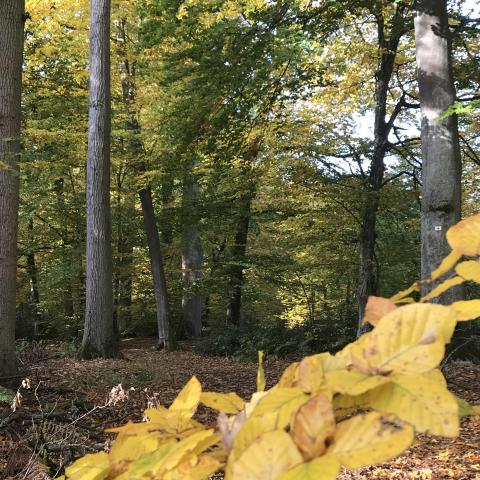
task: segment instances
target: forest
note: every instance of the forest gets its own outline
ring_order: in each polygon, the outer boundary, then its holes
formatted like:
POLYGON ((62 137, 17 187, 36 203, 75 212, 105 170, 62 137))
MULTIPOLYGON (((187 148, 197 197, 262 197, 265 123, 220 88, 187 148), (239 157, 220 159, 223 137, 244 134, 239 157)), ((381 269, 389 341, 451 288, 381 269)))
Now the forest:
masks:
POLYGON ((480 479, 480 19, 478 0, 0 0, 0 479, 228 479, 226 480, 480 479))

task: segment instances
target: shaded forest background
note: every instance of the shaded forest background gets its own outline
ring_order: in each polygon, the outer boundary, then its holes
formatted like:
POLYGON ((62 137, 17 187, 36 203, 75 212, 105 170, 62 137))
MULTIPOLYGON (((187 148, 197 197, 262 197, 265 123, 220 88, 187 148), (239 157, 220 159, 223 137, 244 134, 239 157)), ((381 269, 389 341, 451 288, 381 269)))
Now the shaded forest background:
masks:
MULTIPOLYGON (((365 210, 374 197, 378 202, 371 280, 368 293, 389 296, 420 276, 420 237, 421 163, 418 90, 415 73, 415 51, 412 14, 406 3, 385 1, 309 2, 218 1, 113 1, 111 30, 112 66, 112 161, 111 184, 114 316, 121 336, 157 335, 157 319, 148 247, 142 215, 145 199, 151 198, 159 232, 173 332, 178 339, 203 336, 197 347, 205 352, 250 357, 259 349, 282 355, 338 349, 356 337, 362 302, 359 280, 367 267, 358 261, 365 231, 365 210), (374 116, 384 107, 388 126, 381 159, 376 150, 379 134, 374 116), (376 162, 383 168, 383 179, 374 185, 370 173, 376 162), (383 101, 378 95, 378 83, 391 65, 383 101)), ((75 343, 81 342, 85 311, 85 159, 87 155, 88 67, 88 2, 84 0, 28 1, 26 5, 23 140, 17 293, 17 338, 53 338, 75 343)), ((479 212, 479 22, 460 2, 449 2, 454 64, 463 164, 463 215, 479 212)))

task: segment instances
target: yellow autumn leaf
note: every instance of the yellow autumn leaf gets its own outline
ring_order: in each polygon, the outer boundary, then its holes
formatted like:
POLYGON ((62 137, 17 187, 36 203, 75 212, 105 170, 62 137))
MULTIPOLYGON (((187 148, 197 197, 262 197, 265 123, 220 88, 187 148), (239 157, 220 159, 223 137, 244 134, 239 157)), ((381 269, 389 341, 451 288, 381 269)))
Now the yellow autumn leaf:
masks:
POLYGON ((452 249, 457 251, 462 254, 468 256, 476 256, 480 254, 480 215, 476 215, 465 219, 449 229, 446 234, 447 240, 452 249))
POLYGON ((328 456, 330 457, 321 457, 307 463, 303 463, 284 473, 277 480, 335 480, 340 469, 340 462, 334 457, 328 456))
POLYGON ((326 384, 327 388, 339 393, 355 396, 366 392, 374 388, 389 382, 391 377, 376 375, 367 375, 355 370, 339 370, 337 371, 333 371, 326 374, 326 384))
POLYGON ((217 411, 229 414, 235 414, 239 412, 244 408, 245 403, 235 392, 225 393, 207 392, 203 392, 200 397, 200 402, 204 404, 204 405, 217 411))
POLYGON ((427 302, 427 301, 437 297, 451 288, 458 285, 464 283, 464 278, 456 276, 446 280, 438 285, 434 288, 427 294, 425 296, 421 297, 420 302, 427 302))
POLYGON ((445 306, 433 304, 413 304, 400 307, 385 316, 373 331, 363 335, 360 339, 346 347, 340 354, 352 365, 365 374, 374 374, 387 375, 392 372, 401 373, 422 373, 437 367, 442 359, 445 351, 445 343, 449 342, 453 333, 456 323, 455 310, 445 306))
POLYGON ((194 455, 195 461, 188 461, 184 462, 174 469, 166 472, 161 479, 165 480, 207 480, 217 471, 222 467, 222 462, 215 458, 209 455, 203 455, 198 457, 194 455))
POLYGON ((386 315, 397 308, 395 304, 392 300, 385 298, 374 296, 369 296, 365 310, 365 315, 363 321, 365 323, 369 323, 374 326, 376 326, 382 317, 386 315))
POLYGON ((195 412, 200 401, 201 393, 201 384, 194 375, 190 380, 183 388, 167 411, 166 416, 167 430, 180 433, 192 428, 192 424, 191 419, 195 412))
POLYGON ((393 415, 372 412, 355 416, 338 424, 333 442, 328 448, 324 457, 333 456, 344 466, 351 469, 383 462, 399 454, 410 446, 414 438, 414 432, 413 427, 401 421, 393 415))
POLYGON ((281 429, 266 433, 260 437, 251 445, 246 449, 237 461, 233 464, 231 472, 231 480, 275 480, 283 473, 302 462, 302 457, 299 452, 292 439, 284 430, 281 429))
POLYGON ((473 281, 480 284, 480 262, 472 260, 459 263, 456 268, 456 273, 466 280, 473 281))
POLYGON ((135 480, 145 478, 146 475, 151 475, 157 466, 162 464, 165 459, 177 449, 179 442, 171 438, 170 440, 160 445, 155 451, 143 456, 140 458, 128 464, 126 471, 120 475, 116 477, 116 480, 135 480))
POLYGON ((135 436, 120 435, 116 438, 109 453, 110 462, 116 471, 120 468, 123 463, 127 463, 137 459, 144 455, 157 449, 161 440, 158 433, 152 433, 135 436))
POLYGON ((292 424, 292 435, 293 439, 306 461, 311 460, 322 455, 326 448, 326 441, 334 435, 336 424, 332 404, 324 394, 319 394, 312 397, 303 405, 300 408, 295 415, 292 424))
POLYGON ((305 392, 310 393, 318 391, 322 387, 323 381, 323 370, 322 359, 320 355, 313 355, 303 358, 298 367, 298 386, 305 392))
POLYGON ((299 388, 277 388, 269 391, 259 402, 252 414, 252 418, 266 413, 272 413, 278 416, 276 422, 277 428, 282 428, 288 425, 292 417, 293 413, 297 411, 299 407, 307 401, 309 397, 299 388))
POLYGON ((377 411, 395 414, 403 420, 413 425, 417 432, 450 437, 454 437, 459 434, 458 404, 454 396, 449 392, 445 384, 437 379, 437 373, 428 372, 424 374, 412 374, 394 375, 391 383, 382 386, 369 392, 369 405, 377 411))
POLYGON ((473 408, 468 402, 453 394, 452 394, 454 397, 457 403, 458 407, 458 413, 460 417, 464 417, 472 415, 474 415, 474 410, 473 408))
POLYGON ((259 351, 258 354, 258 361, 257 382, 257 392, 263 392, 265 389, 266 381, 265 377, 265 373, 263 365, 263 361, 264 353, 263 351, 259 351))
POLYGON ((460 301, 454 302, 451 306, 456 312, 457 321, 464 321, 473 320, 480 317, 480 302, 479 298, 474 300, 470 300, 460 301))
POLYGON ((194 375, 189 381, 183 388, 175 399, 169 408, 169 411, 179 411, 187 413, 187 411, 190 419, 195 412, 199 402, 200 402, 201 391, 202 391, 201 385, 197 378, 194 375))
POLYGON ((472 406, 472 411, 473 415, 480 415, 480 405, 472 405, 471 408, 472 406))
POLYGON ((144 412, 144 417, 149 419, 150 422, 155 423, 165 424, 166 422, 167 417, 168 409, 162 406, 156 406, 158 407, 146 409, 144 412))
POLYGON ((213 445, 219 441, 219 437, 213 434, 213 430, 210 429, 194 433, 178 442, 169 442, 160 446, 157 450, 131 463, 128 468, 127 473, 132 476, 124 478, 140 478, 147 474, 152 477, 161 477, 166 471, 175 469, 184 459, 187 456, 192 453, 197 454, 202 453, 198 450, 203 450, 213 445))
POLYGON ((294 362, 287 367, 283 373, 277 385, 279 387, 294 387, 298 385, 298 372, 299 362, 294 362))
POLYGON ((392 302, 396 303, 404 299, 414 292, 418 292, 420 291, 420 287, 418 282, 414 282, 411 286, 404 290, 399 292, 391 297, 389 298, 392 302))
POLYGON ((445 274, 452 269, 455 264, 459 261, 462 256, 461 252, 452 249, 451 253, 444 258, 437 269, 432 272, 431 276, 431 280, 436 280, 445 274))
POLYGON ((360 409, 365 409, 369 408, 369 398, 368 392, 363 394, 354 396, 343 394, 335 395, 332 401, 336 418, 343 418, 357 412, 360 409))
POLYGON ((92 454, 88 454, 74 462, 72 465, 66 468, 65 473, 67 480, 102 480, 106 479, 110 472, 111 468, 108 456, 104 451, 92 454))

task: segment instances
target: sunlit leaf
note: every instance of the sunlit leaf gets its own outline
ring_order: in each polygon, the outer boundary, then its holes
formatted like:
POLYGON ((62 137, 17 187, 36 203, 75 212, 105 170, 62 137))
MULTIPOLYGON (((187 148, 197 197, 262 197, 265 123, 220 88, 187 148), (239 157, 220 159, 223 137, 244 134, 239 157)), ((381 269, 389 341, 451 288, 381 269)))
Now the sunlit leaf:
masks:
POLYGON ((458 275, 467 280, 473 281, 480 284, 480 262, 472 260, 459 263, 455 269, 458 275))
POLYGON ((241 411, 244 407, 245 402, 234 392, 228 393, 203 392, 200 397, 200 400, 204 405, 217 411, 229 414, 235 414, 241 411))
POLYGON ((322 387, 323 379, 323 363, 320 355, 306 356, 299 364, 298 369, 298 386, 305 392, 309 393, 318 391, 322 387))
POLYGON ((456 276, 446 280, 434 288, 427 294, 420 299, 421 302, 427 302, 427 301, 437 297, 451 288, 458 285, 462 284, 465 280, 458 276, 456 276))
POLYGON ((295 443, 301 452, 305 460, 310 460, 319 456, 326 450, 326 440, 334 435, 336 424, 332 404, 326 396, 322 394, 318 394, 309 399, 297 412, 292 423, 292 436, 295 443))
POLYGON ((353 417, 338 424, 333 442, 324 455, 333 456, 343 465, 348 468, 356 468, 366 465, 380 463, 389 459, 399 454, 410 446, 414 437, 414 431, 411 426, 401 421, 393 415, 371 412, 353 417))
POLYGON ((455 264, 459 261, 462 256, 461 252, 452 249, 451 253, 444 258, 438 268, 432 272, 431 276, 431 280, 436 280, 445 274, 452 269, 455 264))
POLYGON ((455 250, 464 255, 469 256, 475 256, 480 255, 480 215, 476 215, 465 219, 449 229, 446 234, 447 240, 453 250, 455 250))
POLYGON ((419 282, 414 282, 410 287, 404 290, 399 292, 391 297, 390 298, 391 301, 395 303, 399 302, 399 301, 404 299, 404 298, 409 296, 411 293, 420 291, 420 287, 418 283, 419 282))
POLYGON ((341 351, 341 356, 363 373, 370 375, 387 375, 393 372, 400 373, 417 373, 426 372, 438 366, 443 357, 445 349, 445 343, 450 341, 456 324, 456 317, 454 309, 440 305, 432 304, 413 304, 400 307, 384 317, 374 330, 364 335, 341 351))
POLYGON ((410 374, 396 375, 392 377, 392 383, 380 387, 370 392, 369 401, 370 406, 381 412, 394 413, 400 418, 415 426, 415 431, 450 437, 455 437, 459 434, 458 405, 454 397, 447 389, 446 385, 439 381, 436 373, 429 372, 424 374, 410 374))
POLYGON ((257 382, 257 392, 263 392, 265 389, 266 381, 265 377, 265 373, 263 365, 263 361, 264 353, 263 351, 259 351, 258 354, 258 361, 257 382))
POLYGON ((233 464, 232 471, 232 480, 275 480, 283 473, 302 462, 302 458, 291 437, 283 430, 276 430, 264 434, 245 450, 238 460, 233 464))
POLYGON ((282 428, 286 426, 290 423, 293 413, 310 398, 299 388, 278 388, 269 391, 265 397, 260 400, 252 415, 255 417, 258 415, 269 413, 273 413, 277 415, 277 419, 276 424, 278 428, 282 428))
POLYGON ((377 375, 367 375, 355 370, 338 370, 326 374, 326 384, 328 388, 336 392, 354 396, 359 395, 367 391, 384 384, 390 381, 390 377, 377 375))
POLYGON ((364 323, 369 323, 374 326, 376 326, 382 317, 386 315, 397 308, 395 304, 392 300, 385 298, 374 296, 369 296, 365 310, 364 323))
POLYGON ((470 300, 460 301, 454 302, 451 306, 456 312, 457 321, 464 321, 473 320, 480 317, 480 302, 479 298, 474 300, 470 300))
POLYGON ((340 469, 340 463, 335 457, 329 456, 327 457, 321 457, 307 463, 303 463, 284 473, 277 480, 335 480, 340 469))
POLYGON ((111 468, 108 456, 104 451, 92 454, 88 454, 79 459, 70 466, 66 468, 65 475, 68 480, 104 480, 109 475, 111 468))

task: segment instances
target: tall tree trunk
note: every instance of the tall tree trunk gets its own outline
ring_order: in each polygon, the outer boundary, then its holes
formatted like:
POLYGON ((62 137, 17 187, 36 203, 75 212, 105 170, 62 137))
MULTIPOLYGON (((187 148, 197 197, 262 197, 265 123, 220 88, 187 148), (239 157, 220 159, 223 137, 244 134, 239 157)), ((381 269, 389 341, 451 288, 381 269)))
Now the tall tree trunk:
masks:
POLYGON ((110 197, 110 131, 111 127, 110 106, 110 0, 91 0, 90 27, 90 88, 87 175, 87 253, 85 329, 80 354, 81 358, 104 357, 118 357, 119 350, 117 329, 113 317, 111 226, 110 197))
MULTIPOLYGON (((158 348, 165 348, 169 350, 174 350, 176 346, 175 336, 172 327, 171 322, 167 288, 160 237, 153 204, 151 187, 148 185, 139 191, 144 227, 146 235, 150 261, 154 291, 158 332, 158 348)), ((118 54, 120 58, 119 67, 121 74, 122 94, 127 118, 126 125, 131 134, 130 143, 130 150, 136 156, 141 157, 143 153, 143 146, 139 137, 140 131, 140 126, 133 107, 136 99, 135 62, 129 62, 127 55, 126 19, 121 19, 118 24, 118 31, 121 41, 118 47, 118 54)), ((137 169, 143 174, 146 170, 145 163, 141 161, 137 169)))
POLYGON ((231 261, 229 280, 229 299, 227 308, 226 319, 227 324, 242 325, 241 305, 242 301, 242 289, 244 281, 244 265, 246 254, 248 233, 251 215, 251 205, 253 198, 253 194, 248 194, 240 200, 241 206, 241 210, 236 229, 234 243, 231 249, 231 254, 230 263, 231 261))
MULTIPOLYGON (((423 279, 428 279, 433 271, 450 251, 446 238, 447 229, 457 223, 461 216, 461 177, 462 171, 457 118, 454 114, 442 119, 438 118, 455 100, 455 90, 453 78, 451 58, 451 41, 448 23, 447 0, 421 0, 414 3, 414 17, 418 83, 421 108, 422 180, 421 219, 421 273, 423 279)), ((474 322, 460 322, 449 348, 449 354, 476 361, 480 360, 480 343, 478 339, 478 328, 474 322)), ((448 304, 463 298, 465 293, 463 286, 456 286, 432 301, 448 304)), ((423 286, 422 293, 427 293, 437 282, 423 286)))
POLYGON ((363 332, 363 318, 368 297, 377 293, 378 283, 375 258, 376 234, 377 217, 380 203, 380 195, 383 184, 385 171, 385 156, 389 148, 388 137, 398 112, 393 114, 388 121, 386 117, 389 87, 395 65, 395 59, 400 39, 405 32, 405 24, 403 16, 403 10, 399 9, 391 19, 391 24, 386 26, 382 11, 376 12, 380 61, 375 76, 375 110, 373 150, 369 174, 366 180, 366 194, 359 243, 359 267, 357 293, 358 305, 358 334, 363 332), (389 31, 389 38, 385 37, 389 31))
MULTIPOLYGON (((417 70, 421 109, 422 178, 421 225, 421 270, 422 278, 429 278, 431 273, 450 251, 445 235, 448 228, 460 220, 461 210, 461 162, 457 121, 456 115, 452 115, 442 120, 438 118, 455 100, 455 91, 451 64, 450 39, 446 0, 422 0, 415 2, 415 11, 414 16, 417 70)), ((442 296, 440 300, 449 303, 459 298, 462 289, 452 289, 442 296)))
POLYGON ((151 189, 149 186, 139 192, 141 202, 144 225, 148 245, 154 287, 159 341, 158 347, 170 350, 175 349, 175 339, 171 327, 167 290, 159 233, 156 220, 152 198, 151 189))
POLYGON ((263 137, 257 137, 252 142, 246 151, 243 156, 243 164, 241 173, 242 181, 241 188, 246 189, 241 196, 239 204, 239 214, 235 232, 234 243, 230 251, 231 262, 229 278, 229 297, 226 315, 226 324, 242 325, 241 307, 242 299, 242 289, 244 281, 244 267, 246 256, 248 234, 249 230, 251 215, 251 206, 256 194, 256 183, 253 177, 253 163, 257 158, 263 137))
POLYGON ((198 288, 198 283, 202 277, 202 271, 203 253, 199 231, 199 221, 197 209, 198 195, 198 191, 199 187, 194 172, 195 162, 191 161, 187 167, 184 178, 182 201, 182 269, 183 291, 182 301, 183 319, 185 333, 190 336, 197 337, 201 336, 202 328, 201 310, 202 302, 202 298, 198 288))
MULTIPOLYGON (((26 266, 29 279, 30 289, 29 299, 31 319, 33 326, 33 337, 37 339, 40 335, 41 314, 39 308, 40 298, 38 286, 38 273, 35 258, 35 253, 33 249, 29 249, 26 255, 26 260, 27 264, 26 266)), ((33 219, 29 218, 28 224, 29 240, 33 243, 33 219)))
POLYGON ((23 47, 24 0, 1 0, 0 5, 0 194, 0 282, 1 286, 0 303, 0 377, 7 377, 16 374, 15 339, 17 245, 19 194, 19 183, 18 164, 20 152, 22 71, 23 47))

